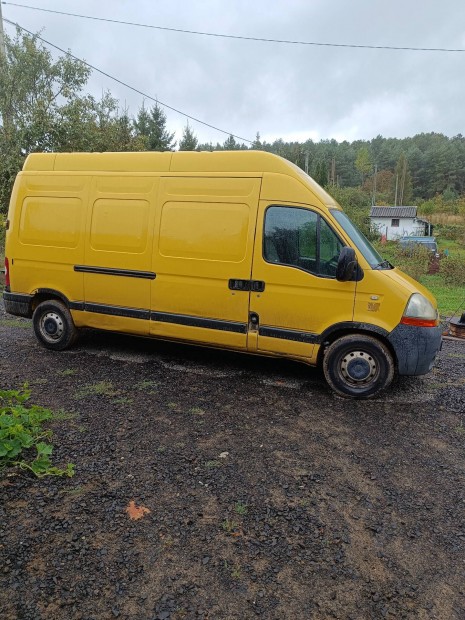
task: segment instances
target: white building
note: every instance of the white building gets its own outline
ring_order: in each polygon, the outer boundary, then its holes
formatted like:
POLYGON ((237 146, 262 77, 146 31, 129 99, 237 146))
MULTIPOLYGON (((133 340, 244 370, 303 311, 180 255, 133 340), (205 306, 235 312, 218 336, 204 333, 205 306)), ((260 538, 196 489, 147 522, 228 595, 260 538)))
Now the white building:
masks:
POLYGON ((371 208, 370 216, 371 228, 376 231, 387 240, 395 240, 407 236, 430 236, 432 233, 432 225, 426 221, 417 217, 417 206, 401 206, 397 207, 387 206, 375 206, 371 208))

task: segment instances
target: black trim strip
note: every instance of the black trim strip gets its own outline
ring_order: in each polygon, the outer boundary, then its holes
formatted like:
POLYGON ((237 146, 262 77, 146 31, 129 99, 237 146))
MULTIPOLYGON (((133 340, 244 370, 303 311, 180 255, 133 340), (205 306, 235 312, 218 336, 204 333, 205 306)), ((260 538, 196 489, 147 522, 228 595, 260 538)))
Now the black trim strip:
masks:
POLYGON ((108 275, 137 278, 153 280, 156 278, 156 273, 148 271, 129 270, 125 269, 107 268, 94 266, 74 265, 74 271, 78 272, 108 275))
POLYGON ((85 310, 85 306, 84 302, 69 302, 69 308, 70 310, 83 311, 85 310))
POLYGON ((147 320, 150 320, 150 311, 141 309, 123 307, 92 303, 84 303, 84 311, 101 314, 107 314, 113 316, 115 316, 147 320))
POLYGON ((319 342, 320 336, 316 334, 294 330, 261 326, 259 329, 259 335, 262 336, 305 343, 314 344, 319 342))
POLYGON ((4 289, 3 293, 3 297, 5 301, 28 304, 30 303, 33 297, 32 295, 26 294, 20 294, 12 293, 4 289))
POLYGON ((247 324, 221 320, 184 315, 156 312, 152 312, 149 318, 153 321, 165 322, 195 327, 199 327, 245 334, 247 333, 247 324))

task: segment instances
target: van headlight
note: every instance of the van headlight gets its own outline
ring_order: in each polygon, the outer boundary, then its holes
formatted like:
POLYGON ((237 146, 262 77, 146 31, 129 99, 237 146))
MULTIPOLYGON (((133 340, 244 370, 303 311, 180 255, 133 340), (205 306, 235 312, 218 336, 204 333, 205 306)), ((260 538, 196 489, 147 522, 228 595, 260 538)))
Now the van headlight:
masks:
POLYGON ((415 293, 411 295, 406 307, 400 323, 424 327, 433 327, 438 325, 439 321, 438 313, 430 301, 420 293, 415 293))

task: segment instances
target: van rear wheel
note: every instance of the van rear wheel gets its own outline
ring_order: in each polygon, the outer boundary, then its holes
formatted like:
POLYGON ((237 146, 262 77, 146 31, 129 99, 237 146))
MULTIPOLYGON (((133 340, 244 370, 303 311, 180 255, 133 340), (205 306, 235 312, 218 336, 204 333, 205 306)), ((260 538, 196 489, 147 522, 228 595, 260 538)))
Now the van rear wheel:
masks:
POLYGON ((54 350, 63 350, 71 346, 75 341, 77 337, 77 330, 75 326, 71 315, 68 309, 62 302, 55 300, 50 300, 42 302, 38 305, 33 314, 33 324, 35 334, 40 344, 49 349, 54 350))
POLYGON ((392 355, 388 348, 376 338, 360 334, 341 337, 330 345, 325 353, 323 361, 323 369, 326 380, 333 390, 343 397, 362 398, 370 398, 389 386, 393 380, 395 367, 392 355))

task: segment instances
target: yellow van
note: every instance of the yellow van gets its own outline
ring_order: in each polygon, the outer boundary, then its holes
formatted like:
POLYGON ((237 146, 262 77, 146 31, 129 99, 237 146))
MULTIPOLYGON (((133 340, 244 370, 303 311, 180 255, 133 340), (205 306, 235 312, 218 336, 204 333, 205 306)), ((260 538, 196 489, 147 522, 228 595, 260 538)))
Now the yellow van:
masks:
POLYGON ((298 167, 280 157, 262 152, 88 153, 31 154, 15 182, 7 221, 5 307, 8 313, 32 318, 38 342, 50 349, 61 350, 73 344, 79 328, 94 328, 232 349, 257 354, 287 357, 313 365, 321 365, 329 385, 342 396, 367 398, 390 385, 395 373, 415 376, 429 372, 442 342, 435 299, 425 288, 383 260, 331 197, 298 167))

